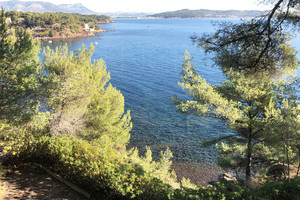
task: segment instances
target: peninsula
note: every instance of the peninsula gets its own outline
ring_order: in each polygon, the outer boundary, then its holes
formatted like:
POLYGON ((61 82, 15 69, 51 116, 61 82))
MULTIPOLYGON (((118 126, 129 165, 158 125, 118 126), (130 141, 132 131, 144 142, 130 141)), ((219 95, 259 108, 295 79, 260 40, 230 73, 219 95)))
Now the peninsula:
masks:
POLYGON ((15 11, 9 11, 5 12, 6 22, 12 29, 17 29, 18 27, 22 27, 26 29, 30 29, 34 38, 41 40, 53 39, 68 38, 88 37, 93 36, 98 32, 104 32, 104 30, 96 24, 103 23, 110 23, 110 17, 103 15, 84 15, 80 14, 60 13, 38 13, 15 11))

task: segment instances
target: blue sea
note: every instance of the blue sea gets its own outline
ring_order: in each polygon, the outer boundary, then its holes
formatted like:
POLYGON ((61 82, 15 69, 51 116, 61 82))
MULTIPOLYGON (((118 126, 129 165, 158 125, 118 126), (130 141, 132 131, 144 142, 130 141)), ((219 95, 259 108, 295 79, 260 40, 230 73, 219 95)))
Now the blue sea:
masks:
MULTIPOLYGON (((206 148, 201 148, 201 143, 206 140, 231 133, 226 123, 219 119, 187 115, 177 113, 174 106, 169 100, 174 94, 184 98, 184 92, 177 84, 180 80, 180 74, 184 51, 188 51, 194 57, 194 64, 198 66, 197 70, 210 84, 217 84, 224 80, 222 73, 212 62, 209 55, 205 55, 203 51, 193 44, 189 38, 192 34, 212 33, 217 28, 212 25, 213 19, 117 19, 115 23, 100 25, 107 31, 96 37, 84 38, 60 41, 53 41, 52 45, 44 41, 43 45, 54 47, 68 43, 70 51, 81 48, 83 44, 88 46, 93 43, 95 48, 93 59, 102 59, 106 62, 107 68, 111 75, 110 83, 122 92, 125 98, 125 109, 130 110, 133 124, 130 147, 136 146, 143 152, 146 146, 150 146, 153 152, 154 157, 158 157, 160 151, 168 147, 172 150, 175 162, 215 162, 217 155, 214 146, 206 148)), ((291 42, 300 52, 300 38, 295 38, 291 42)), ((237 19, 216 19, 220 22, 224 21, 241 22, 237 19)))

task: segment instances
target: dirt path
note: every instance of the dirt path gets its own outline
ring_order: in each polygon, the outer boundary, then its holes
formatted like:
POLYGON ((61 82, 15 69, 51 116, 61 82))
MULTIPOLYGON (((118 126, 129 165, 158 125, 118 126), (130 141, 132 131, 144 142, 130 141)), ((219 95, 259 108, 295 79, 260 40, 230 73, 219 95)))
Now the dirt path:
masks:
MULTIPOLYGON (((51 176, 42 169, 38 167, 31 165, 24 165, 18 168, 7 170, 6 175, 1 177, 0 188, 2 191, 2 196, 0 196, 0 200, 85 200, 86 198, 82 195, 76 192, 69 187, 59 181, 51 176)), ((177 175, 180 180, 183 176, 190 179, 192 183, 199 183, 205 186, 207 185, 209 181, 215 181, 222 172, 221 168, 215 168, 214 166, 194 164, 178 163, 173 165, 173 169, 177 170, 177 175)))
POLYGON ((49 175, 39 168, 35 167, 22 166, 16 169, 8 170, 5 176, 1 177, 1 187, 3 195, 0 196, 0 200, 28 200, 32 199, 37 200, 82 200, 86 199, 80 194, 74 191, 65 185, 49 175))

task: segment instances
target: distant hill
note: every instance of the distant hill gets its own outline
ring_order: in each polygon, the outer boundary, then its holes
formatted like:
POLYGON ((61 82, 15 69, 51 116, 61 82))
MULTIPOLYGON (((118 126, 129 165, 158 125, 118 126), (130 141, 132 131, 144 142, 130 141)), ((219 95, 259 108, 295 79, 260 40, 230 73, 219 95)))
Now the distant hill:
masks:
POLYGON ((255 17, 263 14, 266 11, 251 10, 247 10, 243 11, 239 10, 212 10, 202 9, 196 10, 182 9, 184 10, 173 11, 160 13, 147 16, 147 17, 168 18, 242 18, 255 17))
POLYGON ((63 12, 72 13, 89 14, 96 14, 96 13, 83 6, 81 3, 76 3, 78 4, 64 4, 58 5, 59 8, 66 11, 63 12))
POLYGON ((59 12, 70 13, 91 14, 96 14, 96 13, 83 6, 82 4, 66 4, 56 5, 51 3, 38 1, 32 1, 26 2, 16 0, 18 1, 8 1, 0 2, 0 7, 2 7, 7 11, 13 11, 34 12, 44 13, 45 12, 59 12))

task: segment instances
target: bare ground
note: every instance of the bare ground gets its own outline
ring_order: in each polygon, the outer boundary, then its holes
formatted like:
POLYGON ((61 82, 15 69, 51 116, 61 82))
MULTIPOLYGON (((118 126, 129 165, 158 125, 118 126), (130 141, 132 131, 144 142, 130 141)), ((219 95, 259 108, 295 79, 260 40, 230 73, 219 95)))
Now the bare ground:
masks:
MULTIPOLYGON (((42 169, 38 167, 30 165, 23 165, 20 167, 6 170, 6 174, 1 177, 0 188, 2 191, 2 196, 0 192, 0 200, 68 200, 85 200, 86 198, 82 195, 73 190, 61 182, 54 178, 48 174, 42 169)), ((223 172, 220 168, 217 168, 213 165, 194 163, 173 163, 173 168, 176 172, 179 181, 184 177, 189 178, 192 183, 200 184, 205 186, 208 185, 208 182, 217 180, 219 175, 223 172)))
POLYGON ((28 166, 23 166, 13 169, 7 170, 6 175, 1 177, 1 182, 2 196, 0 196, 0 200, 61 200, 83 200, 87 198, 78 193, 74 191, 70 188, 49 175, 41 169, 36 167, 28 166))

